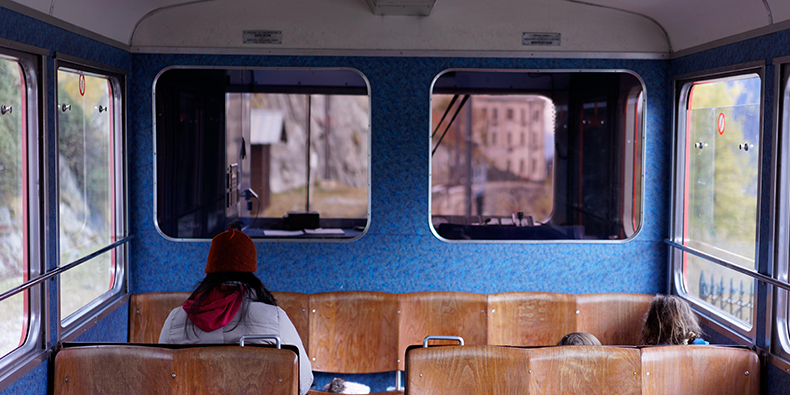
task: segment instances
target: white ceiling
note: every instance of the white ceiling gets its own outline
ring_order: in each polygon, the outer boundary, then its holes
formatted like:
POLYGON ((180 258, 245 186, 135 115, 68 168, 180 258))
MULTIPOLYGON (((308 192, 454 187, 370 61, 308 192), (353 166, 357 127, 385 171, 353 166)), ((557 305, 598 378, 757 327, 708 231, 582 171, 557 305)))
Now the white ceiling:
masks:
MULTIPOLYGON (((770 6, 773 24, 790 20, 790 0, 724 0, 499 0, 492 2, 476 0, 438 0, 429 16, 388 16, 374 15, 366 0, 8 0, 0 0, 0 5, 19 10, 31 9, 126 45, 138 47, 193 48, 245 48, 403 50, 619 52, 663 53, 680 51, 771 25, 766 3, 770 6), (242 30, 280 30, 283 34, 282 45, 251 45, 242 43, 242 30), (525 32, 553 32, 562 34, 562 46, 533 48, 521 45, 521 35, 525 32)), ((394 3, 414 0, 387 0, 394 3)))

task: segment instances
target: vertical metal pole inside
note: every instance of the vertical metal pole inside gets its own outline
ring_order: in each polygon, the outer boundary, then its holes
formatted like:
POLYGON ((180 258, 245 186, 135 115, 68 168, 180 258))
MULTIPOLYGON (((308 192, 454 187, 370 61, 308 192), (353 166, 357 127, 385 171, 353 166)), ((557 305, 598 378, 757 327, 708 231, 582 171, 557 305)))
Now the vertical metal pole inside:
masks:
POLYGON ((308 212, 310 211, 310 165, 311 143, 311 95, 307 94, 307 125, 306 130, 307 130, 306 153, 306 196, 306 205, 305 211, 308 212))
MULTIPOLYGON (((472 101, 470 100, 466 104, 465 113, 464 136, 466 152, 466 159, 465 196, 465 214, 468 219, 472 212, 472 188, 473 168, 472 163, 473 157, 472 153, 473 149, 472 132, 472 101)), ((463 101, 461 105, 465 104, 463 101)))
POLYGON ((330 104, 331 95, 325 95, 325 131, 324 135, 325 145, 325 160, 324 179, 329 180, 331 176, 330 171, 330 137, 331 127, 330 104))

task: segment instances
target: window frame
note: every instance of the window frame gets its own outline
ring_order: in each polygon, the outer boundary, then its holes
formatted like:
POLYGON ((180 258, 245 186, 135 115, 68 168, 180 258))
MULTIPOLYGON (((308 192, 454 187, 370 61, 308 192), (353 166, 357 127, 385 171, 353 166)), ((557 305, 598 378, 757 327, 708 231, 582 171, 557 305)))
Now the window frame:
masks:
MULTIPOLYGON (((257 71, 281 71, 286 70, 319 72, 324 71, 346 71, 356 73, 364 82, 367 90, 368 110, 368 125, 367 144, 368 148, 366 185, 368 190, 367 203, 366 223, 364 228, 359 235, 352 237, 334 238, 306 237, 290 238, 285 236, 277 237, 250 237, 254 242, 275 243, 288 242, 304 243, 350 243, 359 240, 366 235, 371 226, 372 216, 372 137, 373 133, 372 120, 373 107, 372 102, 372 92, 369 79, 362 71, 351 67, 281 67, 237 66, 183 65, 172 65, 161 69, 156 75, 152 84, 152 106, 151 110, 153 147, 153 203, 152 210, 154 226, 158 234, 168 241, 189 243, 200 242, 210 242, 212 238, 196 238, 174 237, 166 234, 161 228, 159 222, 159 212, 158 208, 159 194, 157 190, 158 161, 156 159, 159 148, 157 144, 157 85, 161 76, 168 71, 181 69, 192 70, 215 70, 238 71, 252 70, 257 71)), ((308 96, 315 94, 320 96, 321 92, 299 92, 308 96)), ((298 85, 289 85, 294 88, 298 85)))
MULTIPOLYGON (((775 74, 774 139, 773 161, 774 177, 772 176, 771 205, 775 210, 776 217, 771 221, 774 259, 773 266, 773 275, 776 280, 790 284, 790 254, 786 247, 790 241, 790 231, 787 227, 790 222, 790 147, 790 55, 774 59, 775 74)), ((767 310, 774 314, 767 314, 771 331, 771 352, 779 357, 770 360, 783 369, 790 369, 790 291, 769 286, 767 301, 775 307, 767 310)))
MULTIPOLYGON (((49 55, 49 50, 0 38, 0 54, 16 58, 25 75, 24 85, 26 92, 26 161, 25 183, 28 195, 27 208, 28 260, 27 275, 28 279, 40 276, 44 271, 45 241, 45 195, 41 180, 46 180, 46 167, 42 163, 42 154, 46 147, 43 130, 46 131, 44 97, 46 90, 46 65, 43 59, 49 55)), ((48 288, 46 284, 38 284, 23 292, 28 292, 28 310, 27 337, 23 344, 0 359, 0 389, 4 388, 20 378, 47 359, 49 354, 48 302, 48 288)))
MULTIPOLYGON (((638 238, 645 226, 645 173, 647 165, 647 151, 646 140, 647 136, 648 102, 647 86, 642 78, 637 72, 627 69, 493 69, 471 68, 448 68, 437 73, 431 82, 428 93, 429 100, 428 137, 428 203, 427 222, 428 228, 432 235, 439 240, 446 243, 523 244, 616 244, 628 243, 638 238), (619 73, 631 75, 638 81, 642 89, 641 99, 637 98, 641 103, 642 114, 638 114, 641 135, 640 144, 642 148, 640 161, 641 171, 639 175, 640 190, 642 194, 638 207, 633 208, 632 215, 637 214, 640 219, 638 229, 628 238, 612 240, 602 239, 562 239, 540 240, 525 239, 517 240, 503 240, 483 239, 469 240, 447 239, 439 235, 433 224, 432 200, 433 172, 433 159, 431 153, 433 149, 432 131, 433 119, 432 113, 434 92, 437 81, 444 75, 453 72, 473 72, 532 73, 591 73, 619 73)), ((490 132, 491 141, 484 141, 489 146, 496 146, 496 132, 490 132)), ((497 109, 494 107, 491 120, 491 125, 498 125, 497 109)), ((556 163, 552 175, 554 179, 551 183, 556 184, 556 163)), ((522 125, 531 122, 529 118, 521 121, 522 125)), ((537 93, 534 95, 548 98, 545 94, 537 93)), ((554 206, 548 218, 551 219, 554 214, 554 206)), ((531 145, 529 138, 526 144, 531 145)))
MULTIPOLYGON (((695 300, 683 287, 683 251, 672 244, 683 245, 683 212, 685 200, 684 177, 686 162, 686 110, 688 106, 688 94, 695 82, 718 80, 750 74, 757 74, 761 79, 759 132, 760 156, 758 160, 756 218, 755 225, 755 268, 748 270, 758 275, 765 273, 760 273, 760 219, 762 215, 762 182, 763 172, 769 170, 763 167, 762 160, 766 141, 770 141, 771 136, 765 133, 764 126, 765 89, 766 83, 764 61, 758 61, 675 76, 672 76, 674 108, 673 114, 674 136, 671 165, 672 169, 669 236, 667 240, 670 247, 668 252, 669 292, 684 298, 700 316, 702 323, 716 329, 732 340, 740 344, 751 345, 755 344, 758 330, 763 325, 758 322, 760 311, 766 311, 760 304, 757 276, 751 276, 755 281, 752 312, 752 323, 751 329, 721 312, 695 300)), ((711 258, 725 260, 705 254, 710 258, 701 257, 701 258, 725 268, 727 268, 711 258)))
MULTIPOLYGON (((56 52, 53 71, 55 84, 54 94, 55 104, 59 103, 57 84, 57 75, 60 67, 108 77, 112 87, 111 97, 112 105, 112 135, 115 140, 113 145, 114 167, 110 170, 114 175, 114 191, 115 201, 109 203, 114 206, 115 214, 114 240, 118 241, 128 236, 129 232, 128 223, 127 139, 126 134, 127 103, 126 80, 128 71, 115 67, 56 52)), ((58 341, 69 341, 74 339, 129 299, 129 247, 127 242, 104 253, 115 254, 116 270, 113 288, 80 308, 67 317, 62 317, 61 302, 63 298, 60 275, 57 282, 57 319, 58 341)), ((59 238, 54 242, 58 268, 65 266, 70 262, 60 262, 60 248, 59 231, 55 231, 59 238)), ((56 151, 59 139, 59 111, 55 110, 54 146, 56 151)), ((60 186, 57 176, 55 190, 48 194, 51 199, 59 199, 60 186)), ((52 213, 53 220, 59 229, 60 223, 59 209, 52 213)), ((59 159, 57 154, 54 160, 54 168, 59 168, 59 159)))

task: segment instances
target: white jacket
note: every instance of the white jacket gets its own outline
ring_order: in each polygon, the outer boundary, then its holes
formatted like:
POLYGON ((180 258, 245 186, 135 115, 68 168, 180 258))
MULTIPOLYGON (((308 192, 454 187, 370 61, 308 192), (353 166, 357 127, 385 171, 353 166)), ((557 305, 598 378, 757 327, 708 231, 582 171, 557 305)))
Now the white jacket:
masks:
MULTIPOLYGON (((295 345, 299 351, 299 364, 300 368, 299 393, 303 395, 307 393, 313 382, 313 377, 311 364, 297 331, 285 312, 279 307, 259 302, 246 301, 247 315, 244 321, 237 326, 240 315, 244 308, 240 308, 230 323, 224 327, 211 332, 204 332, 190 323, 185 332, 185 326, 189 320, 186 311, 180 306, 172 310, 164 324, 159 339, 159 343, 176 344, 206 344, 237 343, 242 336, 257 334, 278 334, 283 345, 295 345)), ((275 342, 268 340, 250 340, 250 344, 272 344, 275 342)))

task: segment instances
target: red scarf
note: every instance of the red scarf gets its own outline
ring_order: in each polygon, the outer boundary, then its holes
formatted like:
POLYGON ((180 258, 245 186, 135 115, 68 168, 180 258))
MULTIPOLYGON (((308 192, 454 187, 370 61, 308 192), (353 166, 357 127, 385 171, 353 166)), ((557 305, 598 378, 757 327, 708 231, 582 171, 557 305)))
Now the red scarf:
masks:
POLYGON ((211 332, 226 326, 233 318, 239 309, 242 303, 244 294, 242 286, 227 286, 223 285, 210 291, 208 296, 197 309, 193 315, 190 311, 195 301, 191 297, 182 306, 187 313, 190 320, 200 329, 205 332, 211 332))

